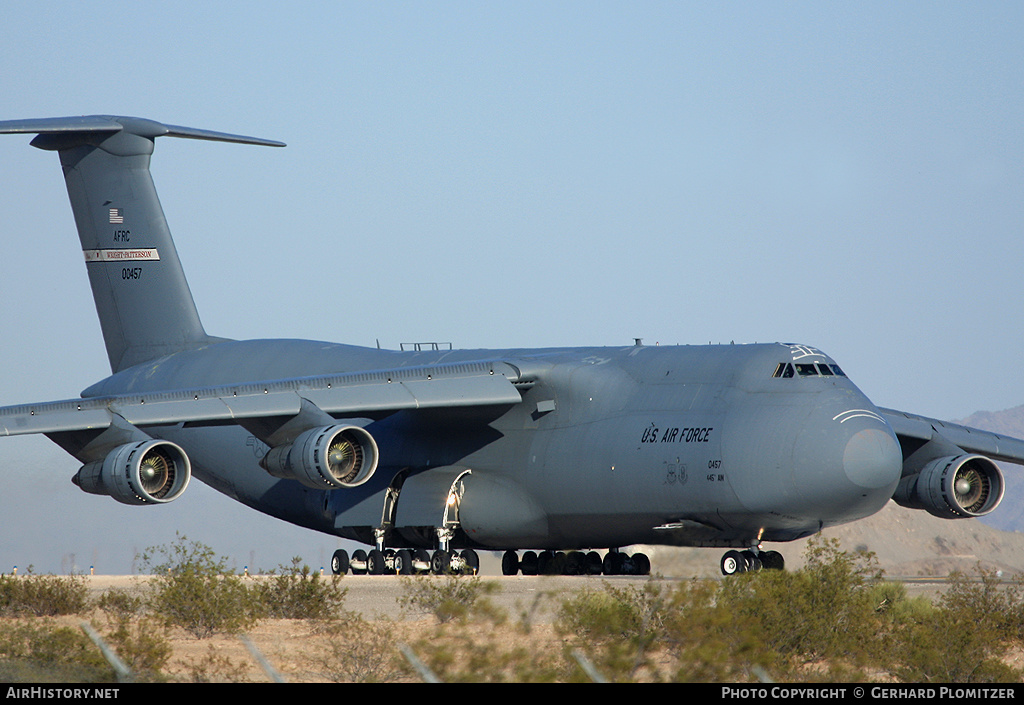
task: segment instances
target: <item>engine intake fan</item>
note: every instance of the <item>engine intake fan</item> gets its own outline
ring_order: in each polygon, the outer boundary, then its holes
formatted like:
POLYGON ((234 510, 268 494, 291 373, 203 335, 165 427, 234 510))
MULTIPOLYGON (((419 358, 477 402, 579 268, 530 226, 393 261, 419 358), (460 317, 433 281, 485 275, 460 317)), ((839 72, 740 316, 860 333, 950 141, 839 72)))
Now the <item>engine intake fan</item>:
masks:
POLYGON ((89 463, 82 467, 72 481, 85 492, 110 496, 120 502, 131 505, 154 504, 170 502, 180 496, 186 488, 191 476, 190 461, 182 448, 168 441, 150 440, 122 445, 109 452, 103 460, 89 463))
POLYGON ((367 481, 376 470, 378 459, 378 447, 372 436, 361 427, 338 425, 311 429, 300 434, 293 443, 274 447, 263 458, 261 465, 274 477, 297 480, 304 485, 316 489, 334 489, 355 487, 367 481))
POLYGON ((1003 476, 997 465, 990 459, 980 455, 966 454, 932 460, 923 467, 920 473, 903 478, 892 499, 902 506, 924 509, 935 516, 943 518, 968 518, 986 515, 995 509, 1001 501, 1005 487, 1003 476))

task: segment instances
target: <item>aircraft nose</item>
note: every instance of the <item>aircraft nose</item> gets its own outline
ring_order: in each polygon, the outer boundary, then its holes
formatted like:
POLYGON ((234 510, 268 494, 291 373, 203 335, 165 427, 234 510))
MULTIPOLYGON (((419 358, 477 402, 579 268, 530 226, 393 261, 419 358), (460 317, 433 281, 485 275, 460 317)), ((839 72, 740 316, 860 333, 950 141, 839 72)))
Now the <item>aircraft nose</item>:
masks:
POLYGON ((827 524, 847 522, 869 516, 883 507, 891 497, 902 473, 902 451, 891 428, 878 414, 861 410, 857 413, 845 412, 823 422, 816 433, 805 433, 797 445, 797 456, 804 459, 795 469, 805 483, 805 500, 817 506, 822 520, 827 524))
POLYGON ((891 431, 886 428, 871 427, 858 430, 847 440, 842 459, 842 466, 847 477, 855 486, 870 490, 893 486, 898 482, 902 471, 902 453, 898 442, 891 431))

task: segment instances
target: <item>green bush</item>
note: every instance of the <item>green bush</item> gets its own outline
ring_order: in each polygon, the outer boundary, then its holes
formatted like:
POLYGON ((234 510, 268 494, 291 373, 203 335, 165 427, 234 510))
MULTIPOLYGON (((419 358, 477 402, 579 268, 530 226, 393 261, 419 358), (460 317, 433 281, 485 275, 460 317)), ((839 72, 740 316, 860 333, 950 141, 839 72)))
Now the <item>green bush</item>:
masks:
POLYGON ((30 572, 25 576, 0 575, 0 616, 19 616, 23 615, 50 616, 79 614, 89 609, 88 590, 84 577, 76 575, 67 576, 37 575, 30 572))
POLYGON ((150 548, 142 557, 144 569, 148 569, 154 577, 148 600, 151 612, 163 620, 165 625, 180 627, 196 638, 207 638, 218 632, 237 633, 253 625, 261 615, 261 606, 242 577, 227 569, 225 557, 216 558, 211 548, 179 535, 178 539, 168 546, 150 548), (162 556, 162 561, 157 562, 157 556, 162 556))
POLYGON ((257 583, 254 588, 259 603, 263 605, 265 616, 288 619, 330 620, 340 617, 348 591, 340 585, 340 576, 325 578, 305 565, 301 564, 301 558, 295 557, 289 567, 281 566, 281 572, 262 582, 257 583))
POLYGON ((869 658, 877 643, 879 620, 869 589, 880 577, 873 554, 841 551, 837 540, 816 540, 808 544, 805 567, 796 571, 766 571, 742 574, 722 582, 721 607, 732 612, 738 622, 748 625, 770 651, 784 658, 806 663, 823 659, 845 659, 860 663, 869 658))
POLYGON ((0 629, 0 682, 114 682, 115 674, 98 649, 80 629, 54 625, 46 621, 18 622, 11 620, 0 629))
POLYGON ((342 618, 332 621, 325 632, 326 644, 318 656, 318 664, 320 675, 333 682, 348 682, 367 683, 390 682, 400 678, 403 672, 403 665, 399 659, 395 641, 393 625, 385 620, 368 621, 355 614, 347 613, 342 618))
POLYGON ((433 576, 401 577, 406 593, 397 600, 402 608, 413 608, 432 614, 441 624, 453 621, 464 621, 470 613, 474 610, 498 621, 503 621, 504 616, 496 612, 486 596, 500 589, 498 583, 481 581, 479 577, 466 577, 457 575, 444 578, 433 576))
POLYGON ((563 601, 556 619, 556 626, 560 633, 574 636, 580 640, 579 647, 604 677, 613 680, 633 680, 641 669, 650 670, 649 654, 663 642, 666 633, 664 620, 668 612, 664 594, 659 584, 651 581, 639 587, 631 585, 616 587, 606 583, 602 590, 588 589, 563 601))
POLYGON ((164 679, 162 672, 172 654, 172 650, 166 627, 152 617, 142 617, 135 619, 121 618, 116 620, 113 629, 104 634, 103 638, 130 671, 134 681, 160 681, 164 679))
MULTIPOLYGON (((537 635, 537 630, 510 624, 504 611, 496 609, 486 596, 499 588, 494 582, 481 582, 478 578, 454 577, 443 579, 427 577, 408 580, 406 586, 410 593, 399 600, 402 605, 415 607, 433 613, 438 623, 410 645, 412 653, 432 674, 443 682, 551 682, 571 680, 572 671, 563 657, 557 644, 537 635)), ((408 660, 400 663, 408 677, 420 679, 424 676, 408 660)))
POLYGON ((958 572, 950 576, 951 584, 930 611, 917 619, 903 624, 899 635, 901 656, 895 669, 897 676, 906 681, 974 683, 1020 681, 1024 672, 1005 663, 1004 658, 1012 645, 1020 642, 1022 634, 1022 603, 1019 579, 1006 584, 993 573, 979 567, 979 578, 972 578, 958 572))
POLYGON ((97 606, 114 620, 128 620, 143 613, 145 601, 139 594, 120 588, 110 588, 102 593, 97 602, 97 606))

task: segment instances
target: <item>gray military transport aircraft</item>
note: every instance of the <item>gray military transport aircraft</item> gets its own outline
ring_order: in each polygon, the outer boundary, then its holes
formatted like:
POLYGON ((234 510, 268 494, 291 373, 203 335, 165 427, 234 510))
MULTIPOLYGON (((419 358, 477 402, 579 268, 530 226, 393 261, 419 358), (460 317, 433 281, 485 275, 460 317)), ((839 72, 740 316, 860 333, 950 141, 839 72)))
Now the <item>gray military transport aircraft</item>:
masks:
POLYGON ((783 556, 763 543, 790 541, 874 514, 890 500, 946 518, 977 517, 993 511, 1003 497, 1004 481, 994 460, 1024 464, 1024 441, 874 406, 827 354, 801 344, 646 346, 552 349, 460 350, 428 344, 397 351, 300 340, 226 340, 204 332, 148 169, 156 137, 165 136, 275 146, 283 143, 124 117, 87 116, 0 122, 0 133, 35 133, 31 144, 60 158, 112 371, 76 399, 0 408, 0 435, 42 433, 84 464, 73 480, 82 490, 134 505, 167 503, 182 495, 192 476, 260 512, 373 547, 333 556, 334 573, 474 572, 479 550, 504 551, 503 573, 647 574, 651 564, 643 554, 619 550, 637 544, 721 547, 723 574, 783 566, 783 556))

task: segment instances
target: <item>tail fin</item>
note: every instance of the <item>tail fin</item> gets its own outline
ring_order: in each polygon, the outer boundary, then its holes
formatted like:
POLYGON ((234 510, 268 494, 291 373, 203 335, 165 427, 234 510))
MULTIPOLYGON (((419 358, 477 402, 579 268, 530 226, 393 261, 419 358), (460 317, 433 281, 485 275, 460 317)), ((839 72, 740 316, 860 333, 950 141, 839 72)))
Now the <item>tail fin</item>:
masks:
POLYGON ((170 136, 272 146, 285 146, 279 142, 169 125, 136 118, 101 116, 0 121, 0 133, 37 133, 31 144, 43 150, 58 151, 84 255, 111 367, 115 372, 160 356, 205 345, 216 340, 207 336, 200 320, 148 169, 156 136, 170 136))

